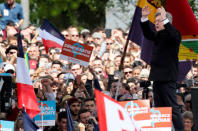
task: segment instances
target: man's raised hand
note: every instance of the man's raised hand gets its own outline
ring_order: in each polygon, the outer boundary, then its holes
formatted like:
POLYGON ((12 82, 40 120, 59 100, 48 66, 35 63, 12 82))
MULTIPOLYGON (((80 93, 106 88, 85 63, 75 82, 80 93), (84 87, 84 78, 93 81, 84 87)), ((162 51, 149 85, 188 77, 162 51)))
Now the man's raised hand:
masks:
POLYGON ((148 8, 150 7, 146 6, 142 8, 142 17, 143 19, 148 17, 148 15, 153 11, 150 9, 148 8))

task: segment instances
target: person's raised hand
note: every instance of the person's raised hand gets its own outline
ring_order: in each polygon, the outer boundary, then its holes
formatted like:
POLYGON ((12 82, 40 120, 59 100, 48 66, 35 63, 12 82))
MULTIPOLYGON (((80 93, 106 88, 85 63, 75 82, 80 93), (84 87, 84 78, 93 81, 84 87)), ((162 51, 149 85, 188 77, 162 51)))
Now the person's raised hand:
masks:
POLYGON ((79 123, 78 125, 79 131, 85 131, 85 125, 83 123, 79 123))
POLYGON ((142 8, 142 18, 147 18, 148 16, 152 11, 153 10, 149 9, 149 6, 146 6, 142 8))
POLYGON ((41 80, 42 85, 47 87, 50 86, 51 86, 52 82, 52 80, 45 78, 41 80))
POLYGON ((165 7, 161 7, 157 9, 157 12, 160 13, 160 14, 162 18, 162 20, 165 20, 166 18, 166 12, 164 8, 165 7))

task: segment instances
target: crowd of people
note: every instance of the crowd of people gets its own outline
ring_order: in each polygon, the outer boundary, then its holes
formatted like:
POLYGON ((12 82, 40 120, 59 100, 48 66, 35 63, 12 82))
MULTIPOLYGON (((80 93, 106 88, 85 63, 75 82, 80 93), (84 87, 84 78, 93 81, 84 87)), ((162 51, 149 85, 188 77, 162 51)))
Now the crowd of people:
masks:
MULTIPOLYGON (((93 47, 93 50, 88 67, 84 67, 78 64, 73 63, 60 59, 61 49, 56 47, 50 48, 48 53, 46 53, 45 48, 39 35, 38 27, 31 25, 30 26, 21 30, 22 40, 24 52, 27 56, 29 71, 38 101, 42 101, 51 100, 56 101, 56 124, 52 127, 44 127, 44 131, 58 131, 67 130, 66 121, 67 123, 66 100, 70 109, 70 110, 74 125, 76 131, 95 131, 99 130, 96 104, 94 94, 94 89, 99 89, 106 94, 115 99, 116 95, 116 91, 118 84, 119 75, 115 73, 118 69, 120 64, 123 64, 123 74, 117 98, 118 101, 123 101, 149 99, 151 108, 154 104, 153 99, 152 81, 148 81, 150 70, 150 66, 140 59, 141 49, 138 45, 130 41, 127 50, 123 63, 120 63, 129 30, 125 31, 121 29, 112 29, 110 34, 103 28, 97 27, 93 30, 85 29, 80 30, 75 26, 71 26, 61 31, 62 35, 67 39, 86 44, 93 47)), ((23 129, 21 109, 18 109, 17 103, 16 72, 16 64, 18 48, 17 45, 17 33, 19 28, 16 29, 16 24, 12 22, 8 22, 5 29, 0 33, 0 55, 3 61, 0 65, 1 69, 1 73, 10 73, 12 77, 12 93, 9 111, 1 108, 0 119, 15 121, 15 131, 19 131, 23 129)), ((194 80, 194 85, 196 86, 198 79, 198 63, 193 64, 193 73, 189 72, 185 80, 177 84, 177 102, 183 115, 185 130, 190 130, 193 126, 193 119, 191 99, 191 87, 193 86, 192 77, 194 80)))

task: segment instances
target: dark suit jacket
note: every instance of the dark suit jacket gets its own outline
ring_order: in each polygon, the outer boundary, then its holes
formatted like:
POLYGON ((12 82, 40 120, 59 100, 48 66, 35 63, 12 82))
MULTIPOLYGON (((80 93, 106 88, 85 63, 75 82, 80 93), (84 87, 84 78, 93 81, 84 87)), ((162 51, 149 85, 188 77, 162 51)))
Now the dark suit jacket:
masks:
POLYGON ((147 22, 141 22, 141 27, 143 31, 144 36, 148 39, 154 41, 154 45, 152 50, 151 65, 151 71, 149 76, 149 80, 158 81, 177 81, 178 73, 178 57, 179 47, 181 40, 181 36, 179 32, 169 23, 165 24, 165 29, 158 32, 154 31, 152 31, 149 25, 149 21, 145 21, 147 22))

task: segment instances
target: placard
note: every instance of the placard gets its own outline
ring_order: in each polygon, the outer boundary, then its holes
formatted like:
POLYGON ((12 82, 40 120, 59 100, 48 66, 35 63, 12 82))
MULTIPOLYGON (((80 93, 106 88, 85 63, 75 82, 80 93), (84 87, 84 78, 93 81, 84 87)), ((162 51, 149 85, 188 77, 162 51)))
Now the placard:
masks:
POLYGON ((60 59, 66 60, 71 62, 74 63, 80 64, 80 65, 88 67, 87 66, 89 65, 89 61, 92 53, 93 47, 85 44, 82 44, 78 42, 73 41, 66 39, 64 42, 64 44, 62 48, 62 53, 61 51, 60 59))
POLYGON ((56 107, 56 102, 54 101, 39 101, 38 104, 39 102, 39 107, 41 111, 38 115, 34 117, 35 123, 39 126, 54 126, 55 124, 56 107))

